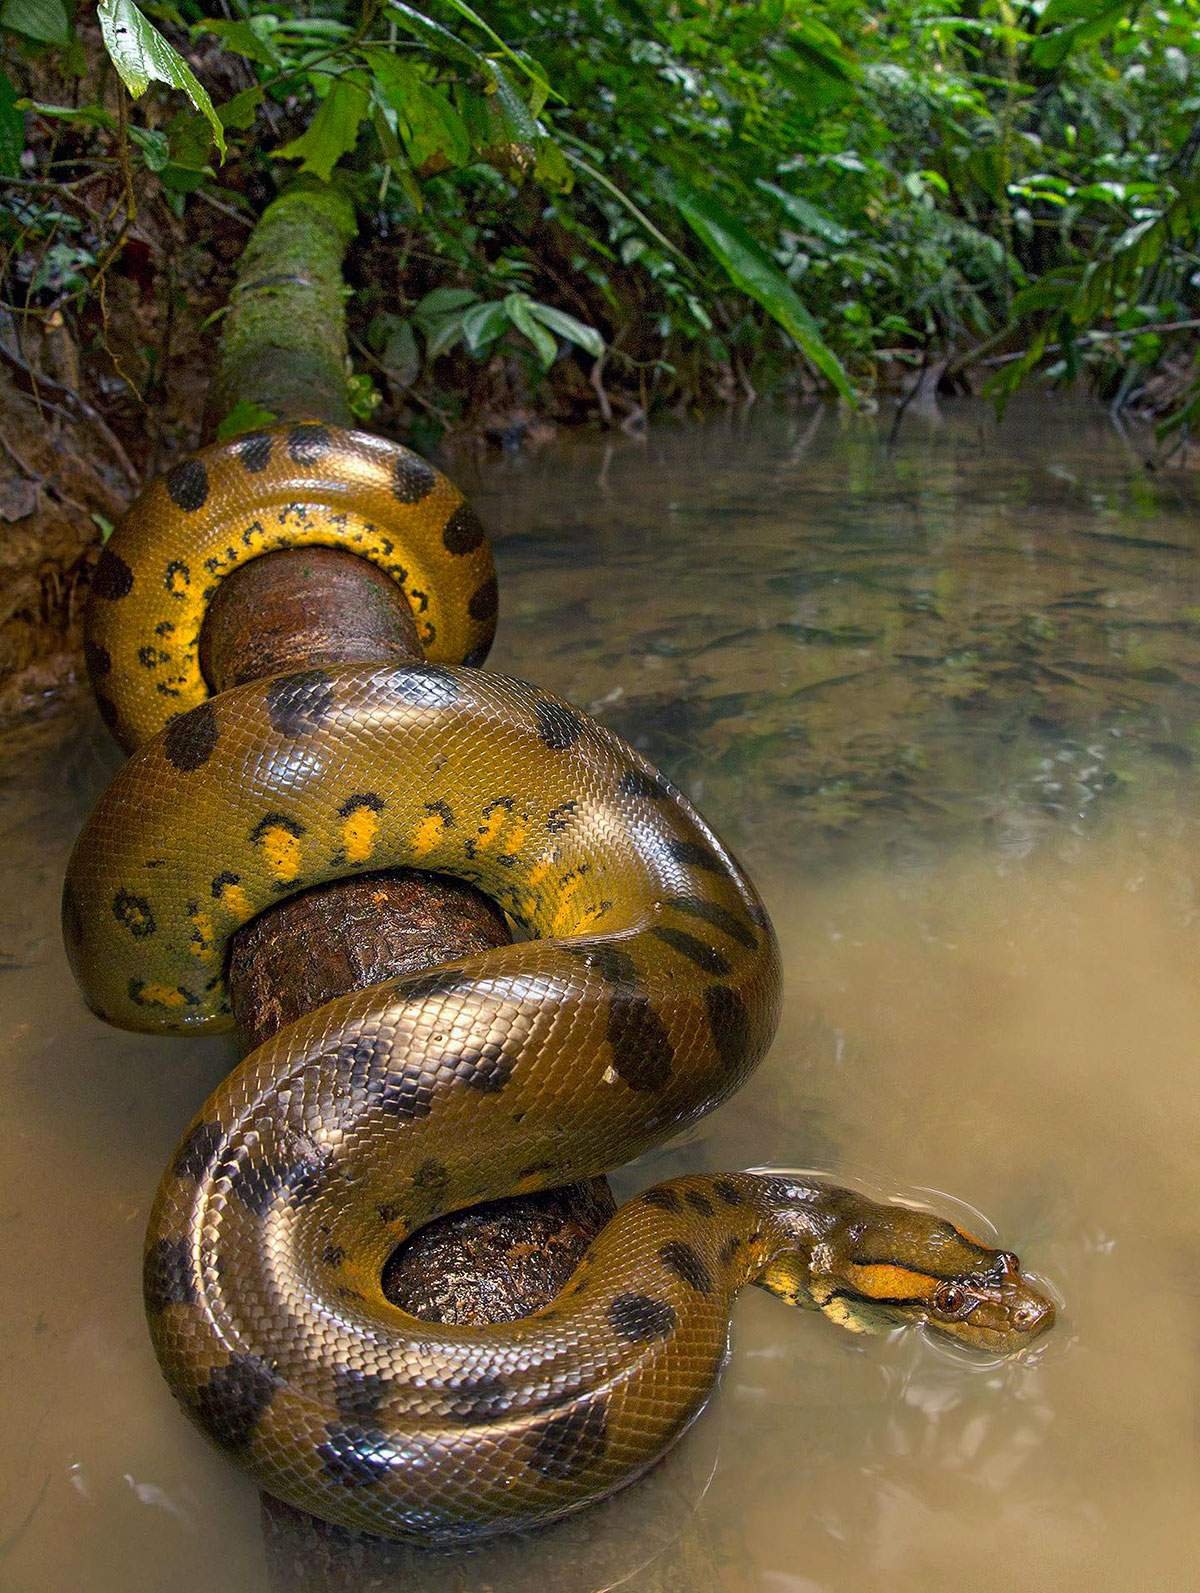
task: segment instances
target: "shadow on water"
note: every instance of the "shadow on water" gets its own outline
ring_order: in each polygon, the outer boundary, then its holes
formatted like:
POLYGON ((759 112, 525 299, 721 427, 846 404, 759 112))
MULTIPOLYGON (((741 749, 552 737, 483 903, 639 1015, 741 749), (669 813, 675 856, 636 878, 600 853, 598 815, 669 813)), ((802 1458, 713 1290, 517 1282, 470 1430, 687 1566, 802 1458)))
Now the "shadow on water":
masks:
POLYGON ((232 1059, 229 1045, 148 1040, 104 1030, 75 998, 57 937, 57 886, 77 826, 118 760, 83 702, 0 748, 0 1039, 4 1073, 6 1311, 0 1333, 11 1398, 0 1526, 0 1585, 25 1590, 389 1589, 748 1590, 1101 1589, 1196 1586, 1198 1198, 1196 776, 1200 630, 1197 487, 1150 476, 1099 416, 1073 407, 1019 407, 999 430, 984 409, 959 404, 944 415, 909 413, 892 449, 886 423, 764 414, 654 432, 644 443, 573 437, 539 455, 485 462, 472 494, 497 536, 504 609, 495 665, 570 696, 633 741, 691 793, 760 880, 780 933, 787 985, 784 1023, 770 1058, 733 1103, 617 1179, 619 1194, 688 1168, 808 1166, 996 1228, 1061 1295, 1060 1323, 1026 1361, 991 1365, 947 1354, 915 1333, 861 1341, 749 1290, 735 1311, 734 1354, 712 1407, 668 1459, 632 1490, 545 1533, 436 1557, 348 1539, 258 1496, 183 1423, 158 1379, 141 1318, 138 1259, 147 1206, 177 1132, 232 1059))

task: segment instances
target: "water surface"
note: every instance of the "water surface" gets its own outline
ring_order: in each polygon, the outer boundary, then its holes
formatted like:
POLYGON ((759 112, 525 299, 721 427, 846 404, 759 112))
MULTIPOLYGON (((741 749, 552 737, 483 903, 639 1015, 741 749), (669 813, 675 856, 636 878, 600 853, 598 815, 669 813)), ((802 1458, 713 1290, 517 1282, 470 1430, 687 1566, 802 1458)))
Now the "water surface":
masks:
POLYGON ((766 414, 654 431, 647 441, 572 438, 537 455, 455 467, 497 537, 503 607, 495 667, 536 678, 619 729, 686 787, 756 875, 782 936, 787 1002, 777 1045, 747 1089, 685 1139, 619 1176, 621 1194, 678 1170, 768 1165, 816 1168, 995 1229, 1063 1299, 1059 1325, 1025 1361, 989 1366, 939 1349, 916 1333, 861 1340, 749 1290, 735 1308, 732 1359, 712 1407, 660 1469, 613 1501, 545 1533, 449 1558, 405 1555, 324 1532, 260 1499, 182 1420, 160 1381, 141 1319, 140 1244, 150 1197, 183 1124, 235 1057, 229 1043, 157 1040, 105 1030, 76 998, 58 941, 57 892, 70 841, 118 761, 84 700, 0 745, 0 1027, 5 1305, 0 1342, 8 1413, 0 1511, 0 1585, 17 1593, 402 1588, 597 1593, 599 1589, 845 1590, 1192 1589, 1197 1583, 1200 1250, 1197 927, 1200 575, 1196 487, 1150 474, 1100 416, 1075 408, 1021 408, 999 430, 981 407, 907 418, 893 449, 884 423, 766 414))

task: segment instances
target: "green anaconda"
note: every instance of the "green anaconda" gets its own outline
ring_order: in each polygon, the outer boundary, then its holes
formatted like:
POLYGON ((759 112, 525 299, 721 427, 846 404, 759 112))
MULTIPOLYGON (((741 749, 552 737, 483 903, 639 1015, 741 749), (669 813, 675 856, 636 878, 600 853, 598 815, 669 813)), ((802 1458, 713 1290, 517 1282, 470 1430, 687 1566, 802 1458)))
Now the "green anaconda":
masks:
POLYGON ((148 488, 103 551, 89 623, 88 661, 108 724, 133 753, 91 815, 71 860, 64 892, 64 933, 77 979, 100 1016, 131 1029, 186 1033, 229 1027, 224 955, 234 930, 280 897, 347 874, 401 865, 439 871, 479 885, 530 937, 335 1000, 286 1027, 237 1066, 191 1123, 164 1177, 147 1231, 145 1290, 154 1344, 168 1382, 193 1419, 268 1490, 335 1523, 433 1543, 550 1520, 629 1482, 662 1454, 706 1402, 725 1353, 732 1296, 748 1281, 853 1327, 908 1319, 1000 1353, 1026 1345, 1054 1315, 1011 1256, 932 1216, 782 1173, 693 1176, 658 1185, 622 1208, 597 1238, 559 1298, 526 1320, 490 1327, 441 1326, 410 1317, 383 1296, 380 1271, 399 1240, 442 1212, 600 1174, 657 1144, 734 1092, 764 1055, 777 1025, 781 966, 769 918, 745 873, 680 792, 617 736, 547 691, 479 669, 494 630, 497 586, 481 526, 447 480, 410 452, 367 435, 306 422, 201 451, 148 488), (200 627, 219 580, 251 557, 294 545, 342 546, 378 563, 404 587, 419 624, 428 662, 308 668, 210 696, 199 665, 200 627))

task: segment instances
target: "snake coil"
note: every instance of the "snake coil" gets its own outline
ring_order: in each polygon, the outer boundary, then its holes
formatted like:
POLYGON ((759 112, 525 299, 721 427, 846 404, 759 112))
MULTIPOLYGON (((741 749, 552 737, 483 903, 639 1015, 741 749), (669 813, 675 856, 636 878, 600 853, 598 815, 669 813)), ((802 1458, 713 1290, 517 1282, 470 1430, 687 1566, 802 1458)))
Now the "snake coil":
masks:
POLYGON ((935 1219, 802 1179, 744 1174, 672 1180, 624 1207, 598 1237, 560 1297, 520 1322, 479 1329, 419 1322, 385 1299, 380 1271, 397 1242, 437 1215, 478 1202, 594 1176, 653 1146, 736 1090, 765 1052, 777 1023, 780 977, 776 939, 755 888, 684 797, 627 744, 563 701, 526 683, 481 671, 496 625, 496 580, 484 530, 450 481, 410 451, 364 433, 302 422, 201 450, 148 487, 113 535, 97 566, 85 647, 105 722, 132 755, 90 815, 68 867, 63 933, 75 974, 97 1014, 128 1029, 184 1034, 230 1027, 224 956, 234 930, 283 896, 366 870, 415 865, 475 883, 532 937, 342 997, 290 1024, 238 1064, 190 1125, 163 1178, 145 1241, 145 1296, 154 1345, 169 1385, 198 1425, 271 1492, 338 1524, 429 1543, 548 1521, 623 1485, 661 1455, 704 1404, 724 1356, 732 1295, 748 1280, 858 1327, 871 1307, 1004 1349, 1045 1325, 1048 1309, 1021 1278, 1014 1259, 935 1219), (250 558, 291 546, 336 546, 373 561, 405 589, 427 662, 310 668, 210 695, 199 664, 200 628, 219 582, 250 558))

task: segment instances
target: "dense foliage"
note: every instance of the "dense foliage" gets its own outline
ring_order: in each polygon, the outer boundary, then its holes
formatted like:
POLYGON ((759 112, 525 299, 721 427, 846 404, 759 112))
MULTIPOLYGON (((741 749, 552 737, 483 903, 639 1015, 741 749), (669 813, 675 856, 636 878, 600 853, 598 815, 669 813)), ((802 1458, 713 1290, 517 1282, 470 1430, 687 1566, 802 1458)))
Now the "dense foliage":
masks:
POLYGON ((958 6, 910 0, 873 8, 857 0, 522 0, 314 3, 145 4, 108 0, 70 16, 62 0, 2 0, 11 66, 0 80, 0 171, 9 177, 2 218, 9 311, 47 317, 88 299, 121 247, 136 195, 157 184, 178 215, 206 199, 242 208, 295 171, 348 184, 402 265, 392 283, 376 285, 363 355, 362 406, 369 410, 376 384, 415 395, 500 352, 532 393, 572 373, 576 389, 605 411, 821 385, 855 402, 914 367, 950 383, 977 374, 1000 398, 1034 375, 1089 380, 1108 401, 1156 408, 1181 435, 1200 408, 1193 370, 1200 205, 1200 0, 1140 6, 1125 0, 969 0, 958 6), (56 199, 106 162, 123 172, 126 203, 92 222, 56 199), (20 96, 46 57, 71 91, 55 103, 20 96), (116 87, 100 39, 136 104, 116 87))

